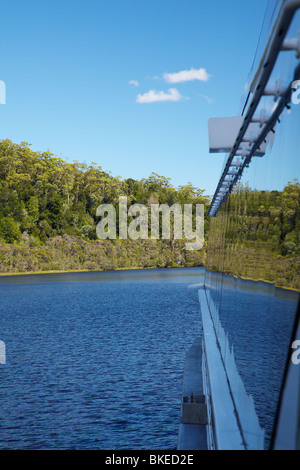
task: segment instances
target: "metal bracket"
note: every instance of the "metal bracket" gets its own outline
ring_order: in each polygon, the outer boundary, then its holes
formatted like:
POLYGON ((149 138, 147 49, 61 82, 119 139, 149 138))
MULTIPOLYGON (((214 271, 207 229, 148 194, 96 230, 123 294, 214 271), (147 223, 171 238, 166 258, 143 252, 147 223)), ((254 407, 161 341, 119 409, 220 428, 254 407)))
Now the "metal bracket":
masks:
POLYGON ((285 51, 289 51, 292 50, 296 51, 296 57, 299 58, 300 58, 300 31, 298 31, 298 37, 296 38, 286 38, 283 42, 281 49, 281 50, 285 51))
MULTIPOLYGON (((225 165, 211 204, 208 213, 209 216, 215 216, 222 204, 228 196, 234 185, 240 178, 244 169, 248 167, 253 156, 264 156, 267 143, 273 141, 272 135, 275 134, 275 128, 281 114, 285 108, 290 108, 291 94, 293 90, 292 81, 286 88, 277 80, 273 86, 268 85, 270 77, 280 51, 291 50, 295 50, 299 59, 300 57, 300 31, 298 38, 289 39, 285 39, 292 21, 296 12, 300 7, 300 0, 287 0, 283 2, 269 40, 257 71, 251 84, 249 93, 246 105, 251 93, 253 94, 252 100, 249 105, 239 129, 236 139, 229 151, 230 152, 225 165), (260 116, 254 115, 257 109, 263 96, 273 96, 276 104, 273 108, 271 115, 267 117, 265 111, 261 112, 260 116), (232 174, 231 170, 235 165, 239 171, 234 175, 232 179, 228 181, 227 175, 232 174), (236 166, 234 158, 237 156, 243 156, 242 163, 236 166), (247 143, 246 147, 241 147, 241 143, 247 143), (257 129, 254 125, 258 123, 257 129), (224 191, 224 182, 226 187, 224 191), (256 131, 260 128, 260 132, 256 131)), ((295 68, 293 81, 300 77, 300 64, 295 68)))

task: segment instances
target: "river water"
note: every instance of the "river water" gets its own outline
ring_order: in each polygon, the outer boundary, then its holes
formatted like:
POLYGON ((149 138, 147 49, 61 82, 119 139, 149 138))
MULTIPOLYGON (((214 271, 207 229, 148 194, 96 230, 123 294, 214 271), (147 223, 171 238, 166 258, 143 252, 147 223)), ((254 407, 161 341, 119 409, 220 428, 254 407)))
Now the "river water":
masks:
MULTIPOLYGON (((181 268, 88 273, 76 273, 6 276, 0 278, 0 338, 6 344, 6 364, 0 366, 0 449, 132 449, 169 450, 176 449, 178 432, 185 354, 197 336, 201 336, 201 320, 199 306, 190 296, 188 286, 202 282, 205 274, 204 268, 181 268)), ((294 310, 296 301, 286 293, 286 306, 294 310)), ((280 300, 281 309, 285 308, 283 295, 280 300)))
POLYGON ((0 366, 0 448, 46 449, 176 449, 185 353, 201 330, 199 306, 187 296, 187 286, 203 278, 204 270, 200 268, 183 269, 35 275, 6 277, 0 278, 0 339, 6 343, 6 365, 0 366))

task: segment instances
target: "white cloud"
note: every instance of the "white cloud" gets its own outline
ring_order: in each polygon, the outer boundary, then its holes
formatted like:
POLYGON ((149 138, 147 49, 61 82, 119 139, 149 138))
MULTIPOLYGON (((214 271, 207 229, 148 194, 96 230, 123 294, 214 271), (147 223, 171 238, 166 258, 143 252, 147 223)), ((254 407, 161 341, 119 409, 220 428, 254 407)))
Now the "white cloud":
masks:
POLYGON ((136 80, 130 80, 128 83, 137 87, 139 86, 139 82, 136 80))
POLYGON ((205 95, 201 94, 200 96, 207 101, 207 103, 211 104, 213 103, 213 99, 205 95))
POLYGON ((183 99, 183 98, 176 88, 171 88, 166 92, 153 90, 149 90, 149 91, 142 95, 138 94, 136 101, 138 103, 149 103, 156 102, 175 101, 179 101, 183 99))
POLYGON ((195 80, 206 81, 212 76, 208 74, 204 68, 196 69, 193 68, 189 70, 185 70, 175 73, 165 73, 163 76, 166 82, 169 83, 176 83, 195 80))

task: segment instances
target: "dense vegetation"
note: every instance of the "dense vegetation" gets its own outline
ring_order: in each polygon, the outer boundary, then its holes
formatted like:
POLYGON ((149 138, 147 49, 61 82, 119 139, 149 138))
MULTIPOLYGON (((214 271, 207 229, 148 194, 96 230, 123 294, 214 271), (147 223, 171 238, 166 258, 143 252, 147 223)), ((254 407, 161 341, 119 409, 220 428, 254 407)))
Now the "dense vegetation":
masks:
POLYGON ((288 183, 282 192, 278 191, 258 191, 252 190, 248 187, 237 187, 233 193, 229 195, 227 202, 216 218, 211 220, 207 259, 208 259, 207 267, 215 271, 220 271, 238 276, 270 281, 280 286, 300 289, 300 183, 295 180, 288 183))
MULTIPOLYGON (((68 163, 48 152, 41 153, 32 151, 27 143, 15 144, 8 140, 0 141, 0 271, 5 272, 80 269, 110 269, 130 267, 159 267, 203 265, 205 252, 184 251, 184 240, 108 240, 97 240, 96 229, 99 219, 96 215, 96 210, 99 205, 105 203, 113 204, 118 209, 119 196, 127 196, 128 206, 138 202, 149 206, 153 203, 166 204, 204 204, 207 210, 210 200, 203 191, 190 184, 175 189, 168 178, 153 173, 149 178, 139 181, 132 179, 122 179, 114 177, 95 164, 89 165, 77 162, 68 163)), ((208 221, 206 217, 206 233, 208 221)))
POLYGON ((206 266, 210 269, 238 276, 267 280, 282 286, 300 289, 300 184, 295 180, 289 183, 283 191, 257 191, 247 187, 237 187, 216 217, 211 219, 206 216, 211 199, 201 190, 190 184, 173 188, 169 178, 152 173, 148 179, 137 180, 114 177, 97 165, 76 162, 68 163, 48 152, 41 153, 32 151, 27 143, 17 144, 5 140, 0 142, 0 273, 64 270, 90 270, 147 267, 206 266), (149 207, 154 203, 171 205, 176 204, 205 204, 205 245, 201 251, 185 251, 185 239, 177 240, 172 232, 170 240, 151 240, 149 222, 149 240, 133 240, 129 239, 101 240, 97 238, 96 229, 99 219, 96 214, 97 207, 104 203, 113 204, 118 211, 119 196, 127 196, 128 206, 138 202, 149 207))

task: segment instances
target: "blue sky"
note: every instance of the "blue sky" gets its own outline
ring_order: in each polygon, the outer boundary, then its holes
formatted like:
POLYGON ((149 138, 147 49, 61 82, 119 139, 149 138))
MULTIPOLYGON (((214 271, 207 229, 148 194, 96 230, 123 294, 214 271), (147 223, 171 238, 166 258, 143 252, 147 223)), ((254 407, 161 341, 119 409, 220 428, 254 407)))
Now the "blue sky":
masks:
POLYGON ((24 141, 31 143, 34 150, 43 151, 48 150, 70 162, 76 160, 96 163, 117 177, 143 179, 154 172, 171 178, 171 183, 176 187, 189 182, 213 195, 221 172, 224 156, 209 154, 207 122, 210 117, 234 116, 239 113, 243 89, 253 61, 268 0, 44 0, 1 0, 0 79, 6 83, 6 105, 0 105, 0 139, 8 138, 17 143, 24 141))

